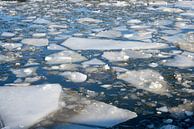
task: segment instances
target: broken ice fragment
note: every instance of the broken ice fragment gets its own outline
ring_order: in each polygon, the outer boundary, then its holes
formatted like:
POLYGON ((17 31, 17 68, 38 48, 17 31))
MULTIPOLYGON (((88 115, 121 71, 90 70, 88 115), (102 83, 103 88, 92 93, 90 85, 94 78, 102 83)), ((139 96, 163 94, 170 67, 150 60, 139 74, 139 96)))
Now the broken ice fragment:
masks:
POLYGON ((45 61, 49 64, 56 64, 71 63, 78 62, 86 60, 86 58, 80 54, 70 50, 66 50, 64 51, 63 51, 49 55, 45 57, 45 61))
POLYGON ((15 36, 15 34, 10 32, 4 32, 0 35, 3 37, 11 37, 15 36))
POLYGON ((29 86, 23 87, 19 86, 15 87, 7 87, 9 86, 4 87, 0 87, 0 115, 5 127, 8 127, 12 129, 17 129, 22 128, 26 129, 41 121, 45 117, 59 109, 59 99, 62 89, 60 85, 56 84, 46 84, 44 85, 29 86))
POLYGON ((139 89, 141 89, 152 92, 152 93, 161 94, 165 94, 167 93, 167 89, 166 85, 167 86, 166 82, 165 82, 163 77, 156 71, 149 69, 144 69, 146 70, 141 70, 135 71, 137 70, 130 71, 124 72, 126 73, 120 74, 118 75, 117 78, 125 81, 132 84, 135 87, 139 89))
POLYGON ((48 39, 44 38, 36 38, 38 39, 34 38, 30 38, 26 39, 23 39, 22 42, 24 44, 36 46, 47 46, 49 42, 48 39))
POLYGON ((95 102, 93 102, 85 107, 83 110, 76 115, 69 118, 67 121, 71 123, 75 123, 79 124, 88 125, 98 126, 105 127, 111 127, 118 124, 134 118, 137 117, 137 114, 128 110, 122 109, 120 109, 111 105, 103 103, 104 102, 93 101, 95 102))
POLYGON ((80 83, 78 82, 83 82, 87 80, 87 75, 84 74, 79 72, 65 72, 60 75, 64 76, 64 78, 68 79, 70 81, 80 83))

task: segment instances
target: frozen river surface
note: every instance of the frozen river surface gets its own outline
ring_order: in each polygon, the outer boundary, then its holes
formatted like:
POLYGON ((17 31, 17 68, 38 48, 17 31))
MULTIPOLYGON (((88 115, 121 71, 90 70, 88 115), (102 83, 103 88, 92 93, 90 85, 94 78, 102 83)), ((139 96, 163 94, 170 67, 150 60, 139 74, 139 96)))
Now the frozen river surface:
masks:
POLYGON ((4 1, 0 1, 0 128, 7 129, 104 129, 194 129, 194 1, 190 0, 186 1, 184 0, 176 1, 148 0, 144 1, 138 0, 125 1, 103 0, 30 0, 26 2, 4 1))

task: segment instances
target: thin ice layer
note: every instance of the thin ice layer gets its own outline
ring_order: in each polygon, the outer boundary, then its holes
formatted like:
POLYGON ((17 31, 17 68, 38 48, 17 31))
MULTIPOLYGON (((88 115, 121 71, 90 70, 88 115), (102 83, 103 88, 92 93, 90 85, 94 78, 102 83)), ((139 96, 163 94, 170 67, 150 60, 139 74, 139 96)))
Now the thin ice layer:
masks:
POLYGON ((44 84, 46 85, 41 85, 24 87, 20 86, 14 87, 1 87, 0 90, 0 115, 5 127, 8 127, 12 129, 18 129, 22 128, 26 129, 39 122, 44 118, 51 113, 52 113, 59 109, 59 98, 62 91, 62 89, 60 85, 56 84, 44 84))
POLYGON ((139 42, 129 41, 111 40, 93 39, 81 38, 77 38, 73 37, 68 39, 61 45, 63 45, 72 49, 77 50, 110 50, 127 49, 156 49, 165 48, 169 46, 167 44, 159 43, 149 43, 139 42))

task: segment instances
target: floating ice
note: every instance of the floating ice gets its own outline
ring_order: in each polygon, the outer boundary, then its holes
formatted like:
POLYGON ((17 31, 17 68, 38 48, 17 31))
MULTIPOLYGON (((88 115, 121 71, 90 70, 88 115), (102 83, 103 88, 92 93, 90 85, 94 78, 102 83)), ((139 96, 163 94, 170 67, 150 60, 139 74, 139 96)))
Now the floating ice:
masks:
POLYGON ((121 61, 126 61, 130 59, 130 58, 134 59, 145 58, 149 58, 153 56, 150 54, 146 54, 142 52, 129 50, 124 50, 122 51, 118 51, 104 52, 102 56, 103 57, 107 59, 112 62, 121 61))
POLYGON ((29 38, 27 39, 23 39, 22 42, 24 44, 36 46, 47 46, 49 42, 48 39, 44 38, 29 38))
POLYGON ((46 36, 46 33, 34 33, 32 36, 36 38, 42 38, 46 36))
POLYGON ((49 24, 50 22, 50 21, 40 18, 36 18, 38 19, 34 20, 34 23, 39 24, 49 24))
POLYGON ((23 44, 17 43, 4 43, 0 44, 0 45, 6 49, 10 50, 17 49, 21 49, 22 45, 23 44))
POLYGON ((122 36, 122 33, 120 31, 112 30, 105 30, 107 31, 102 31, 95 35, 98 37, 112 38, 118 38, 122 36))
POLYGON ((34 67, 30 67, 28 68, 15 69, 11 69, 11 70, 16 76, 17 77, 26 77, 36 75, 36 69, 38 68, 34 67))
POLYGON ((62 89, 60 85, 56 84, 44 84, 46 85, 28 86, 24 87, 20 86, 14 87, 7 87, 9 86, 4 87, 0 87, 0 115, 2 120, 5 127, 13 129, 19 129, 21 128, 26 129, 30 127, 44 119, 45 117, 59 109, 59 98, 62 91, 62 89))
POLYGON ((91 66, 101 66, 106 64, 102 61, 96 58, 95 58, 93 59, 92 59, 88 61, 83 62, 82 64, 84 67, 91 66))
POLYGON ((148 43, 140 42, 128 41, 110 40, 95 39, 79 38, 69 38, 61 45, 63 45, 72 49, 77 50, 110 50, 127 49, 154 49, 167 48, 168 46, 167 44, 159 43, 148 43))
POLYGON ((100 102, 94 101, 86 106, 83 110, 76 115, 67 120, 68 122, 73 123, 81 124, 86 125, 106 127, 111 127, 115 125, 123 122, 133 118, 137 117, 136 113, 132 112, 128 110, 120 109, 111 105, 100 102))
POLYGON ((77 83, 86 81, 87 79, 87 75, 84 74, 79 72, 65 72, 60 75, 64 76, 65 79, 68 79, 68 81, 77 82, 77 83))
POLYGON ((129 71, 128 71, 124 73, 118 75, 117 78, 125 81, 133 85, 134 87, 145 90, 158 94, 165 94, 167 91, 167 87, 166 87, 167 85, 165 81, 164 80, 163 76, 162 76, 156 71, 149 69, 144 69, 146 70, 141 70, 135 71, 137 70, 129 71))
POLYGON ((15 36, 15 34, 10 32, 4 32, 0 35, 3 37, 11 37, 15 36))
POLYGON ((181 68, 185 68, 194 67, 194 57, 190 56, 188 56, 181 54, 183 55, 178 55, 176 56, 172 59, 166 60, 168 61, 163 62, 164 65, 169 66, 181 68))
POLYGON ((17 59, 13 56, 5 55, 0 54, 0 63, 12 62, 13 61, 17 59))
POLYGON ((91 23, 92 24, 93 23, 94 24, 102 22, 102 20, 95 19, 91 18, 81 18, 77 20, 79 24, 80 23, 91 23))
POLYGON ((49 44, 49 46, 47 46, 47 49, 50 50, 68 50, 62 46, 61 46, 57 44, 49 44))
POLYGON ((50 55, 45 57, 46 62, 49 64, 59 64, 68 63, 72 63, 76 62, 85 61, 86 59, 85 57, 80 54, 70 50, 65 50, 67 51, 64 51, 56 53, 50 55))

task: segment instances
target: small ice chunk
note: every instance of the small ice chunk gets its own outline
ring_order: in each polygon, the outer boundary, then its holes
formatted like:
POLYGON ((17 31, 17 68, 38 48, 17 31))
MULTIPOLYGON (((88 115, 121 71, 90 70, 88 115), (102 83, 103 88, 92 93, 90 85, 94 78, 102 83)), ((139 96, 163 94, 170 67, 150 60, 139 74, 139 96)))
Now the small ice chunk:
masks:
POLYGON ((0 35, 3 37, 14 37, 16 35, 14 33, 8 32, 4 32, 0 35))
POLYGON ((50 50, 68 50, 62 46, 61 46, 57 44, 50 44, 48 47, 47 45, 47 49, 50 50))
POLYGON ((9 86, 0 87, 0 115, 5 127, 7 127, 13 129, 18 129, 22 128, 26 129, 29 128, 35 124, 36 124, 45 118, 45 117, 59 109, 59 98, 62 91, 62 89, 60 85, 56 84, 44 84, 46 85, 27 86, 7 87, 9 86))
POLYGON ((83 82, 87 80, 87 75, 84 74, 79 72, 65 72, 60 75, 64 76, 64 78, 69 80, 70 81, 78 83, 83 82))
POLYGON ((39 24, 49 24, 51 22, 42 18, 36 18, 38 19, 34 20, 34 23, 39 24))
POLYGON ((92 59, 88 61, 83 62, 82 64, 84 67, 91 66, 101 66, 106 64, 102 61, 96 58, 95 58, 93 59, 92 59))
POLYGON ((125 72, 118 75, 117 78, 125 81, 132 84, 134 87, 148 91, 153 92, 151 93, 162 94, 166 94, 167 90, 167 85, 162 75, 156 71, 149 69, 144 69, 146 70, 141 70, 135 71, 137 70, 129 71, 125 72))
POLYGON ((78 38, 73 37, 68 39, 61 45, 63 45, 72 49, 77 50, 111 50, 128 49, 156 49, 167 48, 168 46, 167 44, 159 43, 146 43, 142 42, 128 41, 110 40, 97 39, 79 38, 78 38))
POLYGON ((98 37, 111 38, 118 38, 122 36, 122 33, 120 31, 112 30, 105 30, 107 31, 102 31, 95 35, 98 37))
POLYGON ((49 64, 58 64, 71 63, 83 61, 87 60, 86 59, 86 58, 80 54, 70 50, 67 50, 63 51, 49 55, 45 57, 45 61, 49 64))
POLYGON ((165 60, 167 61, 163 63, 163 65, 168 66, 176 67, 181 68, 185 68, 194 67, 194 57, 189 57, 182 54, 183 55, 178 55, 173 58, 174 59, 165 60))
POLYGON ((81 18, 77 20, 79 24, 80 23, 87 23, 94 24, 102 22, 102 20, 95 19, 91 18, 86 18, 88 17, 84 18, 81 18))
POLYGON ((48 39, 44 38, 29 38, 27 39, 23 39, 22 42, 24 44, 36 46, 47 46, 49 42, 48 39))
POLYGON ((17 77, 26 77, 36 75, 36 71, 37 67, 31 67, 27 68, 15 69, 11 69, 11 70, 16 76, 17 77))
POLYGON ((23 44, 17 43, 2 43, 4 44, 0 44, 0 45, 6 49, 10 50, 17 49, 21 49, 22 45, 23 44))
POLYGON ((16 58, 12 56, 8 55, 10 56, 6 55, 4 55, 0 54, 0 63, 12 62, 12 61, 16 60, 16 58))
POLYGON ((111 105, 103 103, 104 102, 101 102, 95 101, 88 105, 76 115, 69 118, 67 121, 71 123, 75 123, 79 124, 95 126, 107 127, 111 127, 118 124, 134 118, 137 117, 136 113, 132 112, 128 110, 122 109, 120 109, 111 105))
POLYGON ((161 107, 156 109, 159 111, 164 112, 168 112, 168 108, 165 106, 161 107))
POLYGON ((159 128, 160 129, 180 129, 180 128, 174 125, 173 125, 167 124, 169 125, 165 125, 159 128))
POLYGON ((46 33, 34 33, 32 36, 36 38, 42 38, 46 36, 46 33))
POLYGON ((121 50, 123 51, 112 51, 104 52, 102 56, 103 57, 107 59, 112 62, 122 61, 126 61, 130 59, 130 58, 134 59, 145 58, 149 58, 153 56, 151 54, 147 54, 139 51, 125 50, 121 50))

